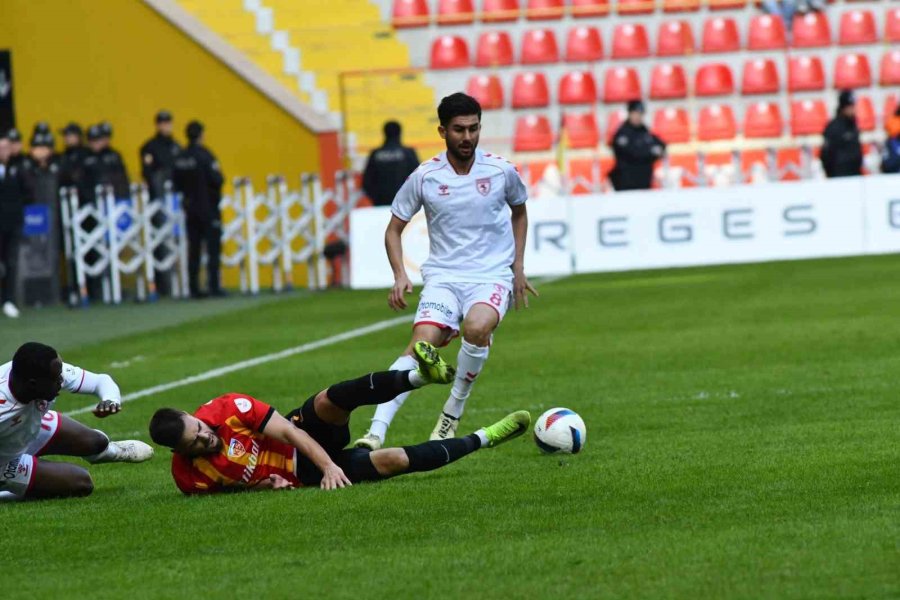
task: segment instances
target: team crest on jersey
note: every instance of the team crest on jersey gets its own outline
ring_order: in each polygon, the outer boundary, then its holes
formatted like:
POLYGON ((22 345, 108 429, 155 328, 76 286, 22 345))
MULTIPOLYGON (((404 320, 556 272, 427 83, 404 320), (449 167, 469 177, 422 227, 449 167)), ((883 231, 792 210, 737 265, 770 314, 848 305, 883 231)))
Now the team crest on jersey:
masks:
POLYGON ((476 188, 482 196, 487 196, 491 189, 491 182, 490 178, 484 178, 476 180, 476 188))
POLYGON ((237 439, 233 438, 230 443, 228 451, 228 456, 232 458, 238 458, 244 455, 246 451, 242 443, 237 439))
POLYGON ((245 413, 249 411, 252 406, 250 401, 246 398, 237 398, 233 401, 240 412, 245 413))

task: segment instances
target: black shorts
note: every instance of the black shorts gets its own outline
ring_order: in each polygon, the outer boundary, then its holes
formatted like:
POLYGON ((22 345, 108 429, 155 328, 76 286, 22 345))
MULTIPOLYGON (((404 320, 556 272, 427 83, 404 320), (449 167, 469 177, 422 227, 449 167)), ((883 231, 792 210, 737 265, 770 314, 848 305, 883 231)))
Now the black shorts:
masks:
MULTIPOLYGON (((315 394, 307 400, 301 407, 288 413, 286 417, 293 425, 309 434, 344 472, 352 483, 385 479, 375 469, 371 462, 368 449, 346 448, 351 438, 349 424, 335 425, 322 421, 315 412, 314 405, 315 394)), ((309 459, 298 451, 297 456, 296 474, 303 486, 319 486, 323 474, 309 459)))

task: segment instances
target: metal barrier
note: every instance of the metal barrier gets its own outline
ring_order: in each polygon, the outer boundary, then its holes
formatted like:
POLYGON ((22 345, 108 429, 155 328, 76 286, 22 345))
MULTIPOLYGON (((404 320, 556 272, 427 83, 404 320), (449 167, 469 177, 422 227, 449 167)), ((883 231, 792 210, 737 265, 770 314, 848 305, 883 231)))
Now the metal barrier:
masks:
MULTIPOLYGON (((132 185, 130 198, 116 198, 110 186, 97 186, 95 202, 81 203, 76 188, 62 188, 61 193, 63 244, 67 263, 71 268, 70 278, 77 282, 72 303, 86 305, 92 300, 119 304, 130 291, 137 300, 155 300, 158 295, 157 276, 170 277, 172 297, 188 297, 188 252, 186 219, 180 207, 180 198, 167 183, 164 198, 150 198, 146 185, 132 185)), ((223 219, 221 267, 238 269, 240 291, 256 294, 260 291, 261 269, 272 269, 272 289, 277 292, 294 288, 294 266, 305 265, 307 269, 306 287, 321 290, 329 285, 328 263, 345 257, 349 238, 349 215, 361 197, 350 174, 339 173, 333 189, 324 189, 316 175, 302 175, 298 189, 290 190, 283 176, 272 175, 268 179, 265 193, 256 193, 249 178, 234 179, 234 193, 223 198, 220 207, 223 219)), ((333 268, 335 284, 348 284, 350 270, 333 268)))

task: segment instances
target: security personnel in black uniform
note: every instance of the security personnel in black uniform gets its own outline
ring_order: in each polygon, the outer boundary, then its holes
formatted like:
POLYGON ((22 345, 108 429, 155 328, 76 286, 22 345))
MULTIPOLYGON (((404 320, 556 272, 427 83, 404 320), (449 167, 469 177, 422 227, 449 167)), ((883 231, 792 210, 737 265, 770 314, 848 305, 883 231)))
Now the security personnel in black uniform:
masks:
POLYGON ((101 162, 108 181, 112 185, 116 199, 130 198, 130 181, 127 174, 124 161, 120 153, 111 146, 111 140, 113 133, 112 127, 107 121, 103 121, 99 125, 101 136, 101 162))
POLYGON ((16 283, 19 248, 21 240, 26 193, 17 163, 13 165, 9 132, 0 132, 0 308, 7 317, 16 318, 20 314, 15 302, 14 291, 16 283))
POLYGON ((188 145, 175 161, 175 187, 183 196, 183 208, 185 212, 188 238, 188 268, 190 293, 193 298, 203 298, 207 293, 200 290, 199 277, 202 247, 205 244, 207 258, 208 296, 225 296, 220 286, 221 215, 219 206, 224 179, 215 156, 203 145, 203 125, 196 121, 191 121, 186 128, 188 145))
POLYGON ((165 193, 165 181, 172 181, 174 164, 182 149, 172 136, 172 123, 173 119, 171 113, 165 110, 160 110, 155 117, 156 135, 148 140, 140 149, 140 155, 142 166, 142 174, 149 191, 151 198, 161 198, 165 193))
POLYGON ((856 122, 855 109, 855 98, 852 91, 845 90, 840 93, 836 115, 827 125, 823 133, 824 138, 820 156, 821 162, 824 170, 828 178, 861 175, 863 158, 860 140, 860 133, 856 122))
POLYGON ((80 199, 85 196, 85 185, 84 162, 90 151, 83 144, 83 130, 77 123, 71 122, 62 131, 65 148, 59 159, 61 169, 60 180, 61 185, 67 187, 76 187, 80 199))
POLYGON ((666 144, 643 124, 644 110, 642 101, 632 101, 627 104, 628 117, 616 132, 611 145, 616 159, 615 166, 608 176, 616 191, 651 189, 654 163, 665 154, 666 144))
POLYGON ((109 137, 112 132, 104 132, 102 125, 93 125, 88 130, 88 142, 90 149, 90 154, 84 159, 85 180, 86 178, 85 188, 88 193, 85 202, 96 202, 95 193, 96 185, 112 185, 115 198, 128 198, 130 194, 130 185, 124 163, 120 154, 109 146, 109 137))
POLYGON ((362 186, 366 194, 376 206, 384 206, 391 205, 397 192, 412 172, 419 166, 420 162, 414 149, 401 144, 401 136, 402 130, 400 124, 394 121, 390 121, 384 124, 384 142, 382 146, 372 151, 368 159, 363 176, 362 186))
POLYGON ((10 149, 10 165, 17 166, 28 157, 23 148, 23 143, 21 134, 18 129, 13 128, 8 131, 7 137, 10 149))

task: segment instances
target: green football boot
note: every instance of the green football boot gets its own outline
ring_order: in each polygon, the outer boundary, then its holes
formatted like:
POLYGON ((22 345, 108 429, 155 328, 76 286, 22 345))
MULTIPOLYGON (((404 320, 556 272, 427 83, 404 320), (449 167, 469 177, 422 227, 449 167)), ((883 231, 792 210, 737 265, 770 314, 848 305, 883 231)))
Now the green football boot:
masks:
POLYGON ((436 347, 429 343, 424 341, 418 341, 414 347, 414 352, 418 365, 417 371, 423 378, 430 383, 447 384, 453 382, 456 372, 454 368, 441 357, 436 347))
POLYGON ((531 422, 531 417, 529 411, 521 410, 512 413, 492 425, 484 428, 484 431, 488 439, 488 447, 494 447, 522 435, 529 429, 531 422))

